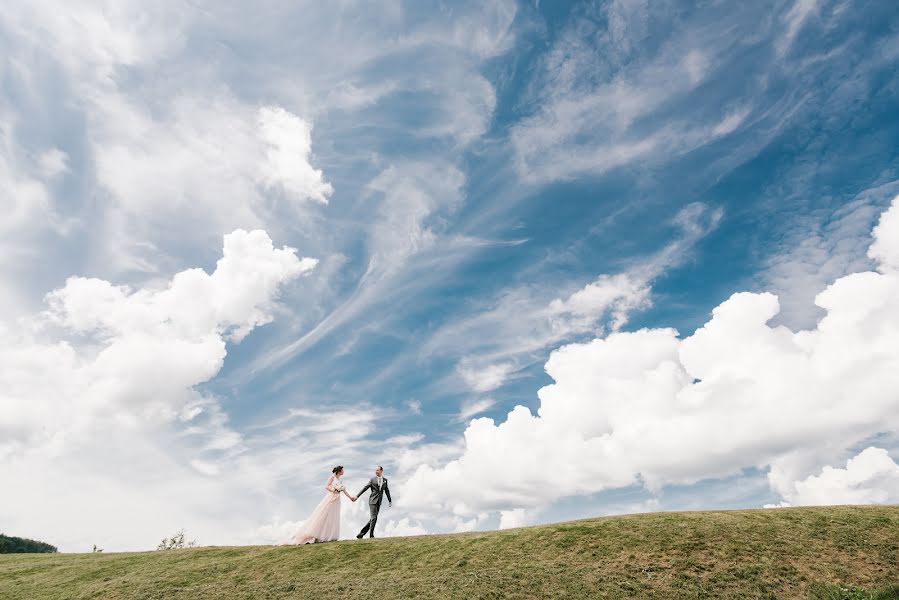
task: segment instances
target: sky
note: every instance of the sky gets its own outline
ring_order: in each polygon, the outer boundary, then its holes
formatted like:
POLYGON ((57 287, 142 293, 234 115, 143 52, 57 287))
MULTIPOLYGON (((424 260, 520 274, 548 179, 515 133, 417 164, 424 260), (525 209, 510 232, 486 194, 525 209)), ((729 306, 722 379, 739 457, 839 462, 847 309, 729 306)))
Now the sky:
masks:
MULTIPOLYGON (((620 513, 816 504, 899 502, 899 15, 888 0, 517 2, 372 2, 90 1, 71 3, 12 0, 0 14, 0 481, 0 532, 48 541, 64 551, 148 550, 181 528, 201 545, 280 543, 294 533, 321 498, 332 467, 340 464, 352 493, 382 464, 395 500, 378 521, 381 536, 486 530, 620 513)), ((342 537, 350 537, 368 520, 365 503, 343 502, 342 537)))

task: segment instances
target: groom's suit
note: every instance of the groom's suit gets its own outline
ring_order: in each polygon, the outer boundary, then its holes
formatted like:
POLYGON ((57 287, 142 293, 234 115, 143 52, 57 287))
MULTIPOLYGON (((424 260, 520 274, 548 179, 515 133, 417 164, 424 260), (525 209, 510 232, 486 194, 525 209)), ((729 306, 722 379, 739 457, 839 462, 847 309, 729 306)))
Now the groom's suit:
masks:
POLYGON ((370 480, 356 496, 360 496, 367 490, 371 490, 369 501, 370 515, 370 520, 363 528, 360 532, 359 537, 363 536, 367 533, 374 538, 374 531, 383 496, 386 495, 388 502, 392 503, 387 478, 374 476, 370 480))

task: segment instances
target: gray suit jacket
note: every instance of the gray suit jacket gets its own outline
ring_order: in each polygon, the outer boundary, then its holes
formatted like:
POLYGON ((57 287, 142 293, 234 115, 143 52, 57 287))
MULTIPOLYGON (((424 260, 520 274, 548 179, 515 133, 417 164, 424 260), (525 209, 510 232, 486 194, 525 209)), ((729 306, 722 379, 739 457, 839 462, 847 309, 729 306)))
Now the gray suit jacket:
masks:
POLYGON ((389 491, 387 478, 382 477, 383 486, 378 486, 378 477, 372 477, 370 480, 356 496, 360 496, 367 490, 371 489, 371 494, 369 500, 370 505, 381 505, 383 495, 386 495, 388 502, 392 502, 391 496, 389 491))

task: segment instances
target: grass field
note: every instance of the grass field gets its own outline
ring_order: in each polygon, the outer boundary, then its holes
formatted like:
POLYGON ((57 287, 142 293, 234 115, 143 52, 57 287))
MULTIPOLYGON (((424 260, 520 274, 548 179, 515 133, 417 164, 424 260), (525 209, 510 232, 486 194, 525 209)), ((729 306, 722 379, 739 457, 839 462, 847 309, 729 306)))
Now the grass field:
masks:
POLYGON ((899 506, 882 507, 839 507, 648 514, 593 519, 506 531, 339 542, 300 547, 211 547, 159 552, 94 554, 0 555, 0 599, 214 599, 335 597, 360 598, 620 598, 625 597, 692 598, 899 598, 899 506))

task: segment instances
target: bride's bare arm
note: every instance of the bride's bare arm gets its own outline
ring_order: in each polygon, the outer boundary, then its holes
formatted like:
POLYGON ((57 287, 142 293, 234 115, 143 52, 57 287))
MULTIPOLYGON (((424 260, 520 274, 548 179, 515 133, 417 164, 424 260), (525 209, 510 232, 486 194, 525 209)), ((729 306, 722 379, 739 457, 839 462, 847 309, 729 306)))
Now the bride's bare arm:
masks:
POLYGON ((326 484, 325 488, 328 492, 332 492, 333 493, 335 491, 332 485, 333 484, 334 476, 332 476, 334 475, 330 476, 326 484))

